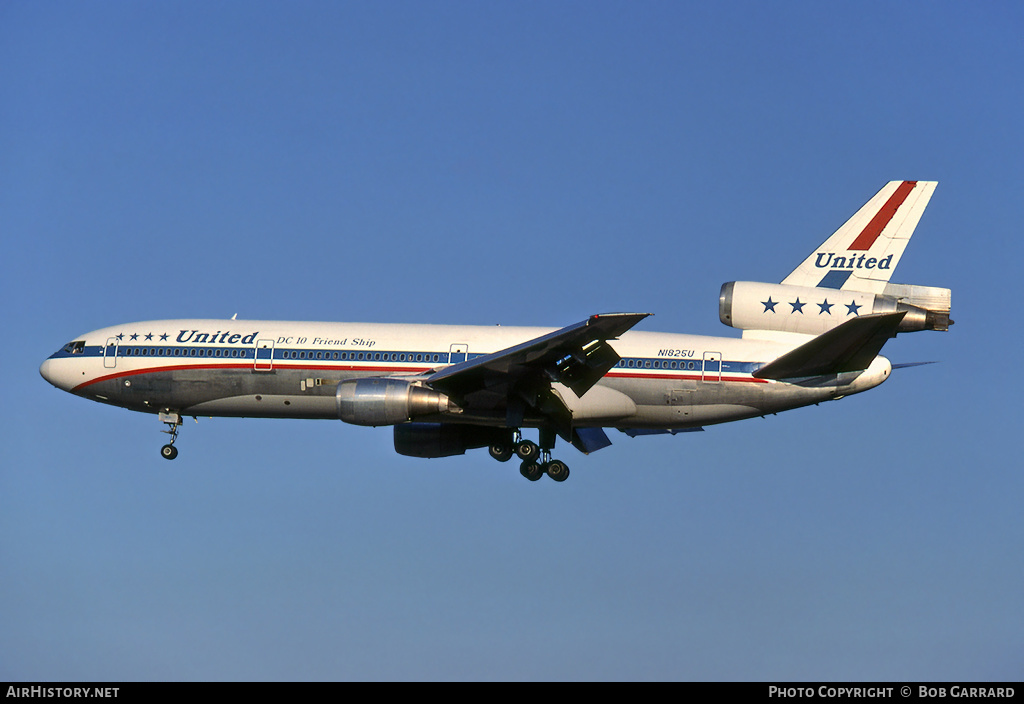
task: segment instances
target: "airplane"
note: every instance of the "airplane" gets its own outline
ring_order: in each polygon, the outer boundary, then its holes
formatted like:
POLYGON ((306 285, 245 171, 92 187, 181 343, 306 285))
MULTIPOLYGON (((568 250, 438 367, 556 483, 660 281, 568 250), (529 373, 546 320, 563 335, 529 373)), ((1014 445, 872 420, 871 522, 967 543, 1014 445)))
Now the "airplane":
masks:
POLYGON ((631 436, 699 431, 707 426, 772 414, 864 392, 887 380, 895 366, 878 354, 887 340, 902 332, 949 329, 951 290, 889 282, 937 184, 925 181, 891 181, 780 283, 729 281, 720 289, 719 312, 722 323, 742 331, 739 338, 633 331, 648 313, 602 313, 563 328, 193 319, 163 320, 116 325, 77 336, 43 362, 39 373, 53 386, 84 398, 158 416, 171 439, 160 450, 165 459, 175 459, 177 433, 185 416, 337 419, 360 426, 393 426, 395 451, 408 457, 441 458, 485 447, 498 462, 518 457, 522 476, 534 482, 545 474, 559 483, 569 476, 568 464, 551 456, 558 437, 587 455, 611 444, 605 429, 617 429, 631 436), (523 429, 537 429, 538 442, 524 438, 523 429))

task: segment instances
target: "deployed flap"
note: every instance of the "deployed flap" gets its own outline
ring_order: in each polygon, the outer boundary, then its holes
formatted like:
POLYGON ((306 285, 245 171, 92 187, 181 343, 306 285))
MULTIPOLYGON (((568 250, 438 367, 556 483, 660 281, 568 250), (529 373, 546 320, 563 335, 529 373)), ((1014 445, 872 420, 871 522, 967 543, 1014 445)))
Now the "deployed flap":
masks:
POLYGON ((618 362, 619 357, 606 342, 626 332, 649 314, 614 313, 593 316, 581 322, 515 346, 447 367, 428 377, 426 381, 431 387, 456 395, 468 393, 480 389, 516 385, 519 381, 530 382, 544 376, 547 384, 553 381, 561 382, 580 397, 599 380, 618 362))
POLYGON ((572 430, 570 441, 574 447, 585 454, 589 454, 612 444, 603 429, 598 427, 590 427, 586 428, 580 428, 572 430))
POLYGON ((906 312, 901 311, 893 313, 874 314, 854 318, 820 335, 774 360, 752 374, 754 378, 775 379, 816 376, 863 370, 869 366, 889 338, 893 337, 906 312))

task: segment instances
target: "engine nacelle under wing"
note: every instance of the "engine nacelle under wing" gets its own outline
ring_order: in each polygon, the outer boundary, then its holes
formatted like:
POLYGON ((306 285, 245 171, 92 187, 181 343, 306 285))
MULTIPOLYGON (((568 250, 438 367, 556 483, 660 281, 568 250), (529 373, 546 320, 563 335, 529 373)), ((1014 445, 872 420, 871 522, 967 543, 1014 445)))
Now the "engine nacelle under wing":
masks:
POLYGON ((854 317, 875 313, 907 312, 896 332, 909 332, 923 330, 946 330, 951 323, 949 319, 949 290, 923 287, 888 286, 898 295, 886 295, 827 288, 803 287, 755 282, 728 282, 722 286, 720 297, 720 319, 724 324, 743 330, 764 330, 819 335, 854 317), (901 292, 912 290, 933 292, 928 308, 915 305, 916 299, 901 292), (936 303, 944 292, 945 307, 936 303))
POLYGON ((414 422, 394 426, 394 444, 396 452, 402 455, 423 458, 437 458, 464 454, 466 450, 498 443, 511 444, 512 434, 509 429, 452 424, 414 422))
POLYGON ((417 417, 457 412, 457 408, 445 394, 401 379, 382 377, 344 380, 337 386, 336 399, 338 415, 341 420, 348 423, 367 426, 393 425, 406 422, 417 417))

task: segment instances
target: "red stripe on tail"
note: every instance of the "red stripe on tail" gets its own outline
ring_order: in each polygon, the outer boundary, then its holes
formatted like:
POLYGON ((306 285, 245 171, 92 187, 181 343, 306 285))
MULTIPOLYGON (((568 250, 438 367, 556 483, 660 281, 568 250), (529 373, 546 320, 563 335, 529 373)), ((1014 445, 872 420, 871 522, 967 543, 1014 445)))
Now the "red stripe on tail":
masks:
POLYGON ((891 220, 897 211, 917 184, 917 181, 904 181, 873 218, 850 246, 848 250, 869 250, 881 233, 891 220))

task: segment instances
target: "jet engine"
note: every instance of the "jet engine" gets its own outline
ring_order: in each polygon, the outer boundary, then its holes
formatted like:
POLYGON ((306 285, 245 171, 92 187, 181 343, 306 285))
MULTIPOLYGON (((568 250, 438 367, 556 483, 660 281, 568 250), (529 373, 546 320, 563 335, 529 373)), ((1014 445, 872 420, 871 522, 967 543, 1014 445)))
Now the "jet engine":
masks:
POLYGON ((947 330, 953 321, 949 319, 951 290, 931 287, 886 284, 883 294, 826 288, 805 287, 754 282, 728 282, 722 286, 720 297, 720 320, 726 325, 744 330, 766 330, 818 335, 837 326, 852 317, 874 313, 907 312, 896 332, 909 332, 923 330, 947 330))
POLYGON ((512 435, 510 429, 452 424, 430 423, 417 423, 413 422, 394 426, 394 444, 396 452, 402 455, 423 458, 437 458, 464 454, 466 450, 496 444, 511 445, 512 435))
POLYGON ((457 412, 458 408, 446 395, 428 388, 402 379, 382 377, 344 380, 337 386, 336 397, 338 415, 341 420, 348 423, 367 426, 393 425, 406 422, 416 417, 457 412))

